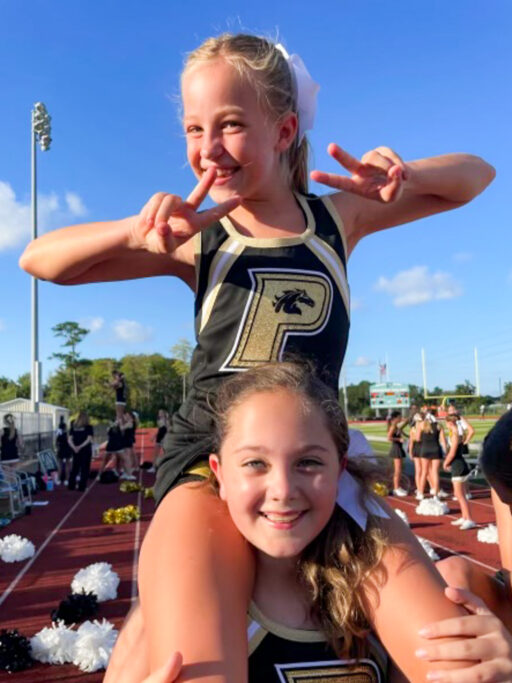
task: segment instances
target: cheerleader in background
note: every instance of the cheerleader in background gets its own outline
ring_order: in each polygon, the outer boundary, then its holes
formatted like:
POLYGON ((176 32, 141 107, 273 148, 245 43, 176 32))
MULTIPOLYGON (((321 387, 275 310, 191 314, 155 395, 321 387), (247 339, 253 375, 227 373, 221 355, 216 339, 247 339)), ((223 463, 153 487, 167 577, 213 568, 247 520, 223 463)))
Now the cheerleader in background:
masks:
MULTIPOLYGON (((464 456, 469 455, 469 444, 475 433, 475 429, 461 414, 453 404, 448 405, 448 415, 454 415, 457 419, 457 429, 460 441, 462 442, 462 455, 464 456)), ((466 497, 469 501, 472 497, 467 482, 464 482, 465 492, 466 497)))
POLYGON ((120 419, 125 411, 127 401, 126 390, 126 384, 124 374, 125 373, 115 370, 112 373, 112 378, 111 387, 115 389, 116 396, 115 403, 116 418, 120 419))
POLYGON ((132 411, 126 411, 123 415, 120 425, 123 437, 123 441, 125 457, 130 467, 132 473, 139 469, 139 463, 134 449, 135 439, 135 435, 137 423, 136 417, 132 411))
POLYGON ((73 454, 68 442, 68 437, 67 426, 63 415, 61 414, 56 435, 56 451, 57 457, 60 463, 60 481, 57 483, 63 483, 66 487, 68 484, 70 468, 73 454))
POLYGON ((402 474, 402 459, 407 457, 403 447, 403 443, 404 439, 402 430, 406 422, 402 419, 400 411, 393 411, 390 416, 387 422, 388 426, 387 440, 391 442, 391 447, 388 455, 393 459, 394 464, 393 479, 393 495, 400 497, 407 497, 407 491, 400 486, 402 474))
POLYGON ((152 439, 155 445, 152 457, 152 464, 148 471, 151 472, 155 472, 158 459, 162 452, 162 446, 163 440, 169 429, 169 413, 164 409, 159 409, 157 417, 157 433, 152 439))
POLYGON ((418 423, 418 428, 420 436, 420 457, 422 461, 421 470, 422 474, 420 484, 420 492, 423 496, 428 478, 431 485, 430 493, 436 498, 444 498, 448 496, 440 487, 440 469, 444 453, 447 448, 445 434, 434 416, 427 410, 421 414, 422 421, 418 423))
POLYGON ((422 471, 423 461, 420 456, 420 437, 419 424, 422 420, 420 413, 415 413, 411 419, 410 426, 408 449, 409 454, 414 466, 414 472, 416 491, 416 500, 422 500, 424 496, 422 485, 422 471))
POLYGON ((476 524, 472 518, 469 505, 465 491, 464 482, 470 471, 470 469, 462 454, 462 448, 463 444, 458 432, 456 415, 447 415, 446 422, 449 430, 450 442, 450 447, 443 465, 444 470, 451 473, 451 479, 455 496, 460 506, 462 516, 451 524, 457 526, 463 531, 475 528, 476 524))

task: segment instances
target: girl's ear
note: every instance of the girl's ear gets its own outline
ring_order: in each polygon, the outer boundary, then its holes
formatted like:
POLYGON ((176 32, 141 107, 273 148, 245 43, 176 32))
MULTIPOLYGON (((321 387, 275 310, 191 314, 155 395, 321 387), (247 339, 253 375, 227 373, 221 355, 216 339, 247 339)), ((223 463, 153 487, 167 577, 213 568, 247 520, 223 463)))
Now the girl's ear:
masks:
POLYGON ((219 455, 212 453, 209 457, 209 465, 217 480, 219 485, 219 497, 223 500, 225 500, 225 496, 222 475, 222 470, 219 455))
POLYGON ((287 150, 292 144, 298 133, 298 118, 296 113, 290 112, 279 122, 277 147, 278 151, 283 152, 287 150))

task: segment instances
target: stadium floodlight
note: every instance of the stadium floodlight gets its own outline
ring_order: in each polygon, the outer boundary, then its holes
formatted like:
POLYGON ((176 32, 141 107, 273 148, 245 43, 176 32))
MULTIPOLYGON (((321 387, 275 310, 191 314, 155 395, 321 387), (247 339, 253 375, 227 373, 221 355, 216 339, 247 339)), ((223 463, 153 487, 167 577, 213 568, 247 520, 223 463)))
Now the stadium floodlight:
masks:
MULTIPOLYGON (((36 102, 31 113, 31 202, 32 224, 32 240, 37 238, 37 199, 36 156, 36 143, 39 143, 41 151, 48 151, 52 142, 51 133, 51 118, 43 102, 36 102)), ((41 365, 38 358, 38 279, 32 276, 31 284, 31 411, 39 413, 39 404, 42 398, 41 385, 41 365)))

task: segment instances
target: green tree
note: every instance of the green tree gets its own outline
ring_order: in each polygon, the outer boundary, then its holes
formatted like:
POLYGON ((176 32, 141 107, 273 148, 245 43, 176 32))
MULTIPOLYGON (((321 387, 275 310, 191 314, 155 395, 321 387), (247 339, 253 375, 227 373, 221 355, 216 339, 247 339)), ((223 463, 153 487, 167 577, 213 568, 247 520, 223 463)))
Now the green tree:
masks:
POLYGON ((19 376, 16 382, 17 388, 16 397, 30 398, 31 394, 31 376, 28 372, 19 376))
POLYGON ((190 363, 193 351, 193 348, 190 342, 186 338, 181 338, 171 349, 175 369, 182 380, 182 400, 184 401, 186 397, 186 387, 187 379, 190 369, 190 363))
POLYGON ((17 397, 17 383, 7 378, 2 376, 0 379, 0 402, 11 400, 17 397))
MULTIPOLYGON (((356 385, 351 384, 347 386, 347 395, 348 411, 349 415, 357 417, 360 416, 367 416, 370 405, 370 382, 366 381, 362 381, 356 385)), ((339 397, 343 406, 343 396, 339 397)))
POLYGON ((512 402, 512 382, 505 382, 504 387, 504 389, 502 397, 502 402, 503 402, 507 404, 512 402))
POLYGON ((90 332, 86 328, 82 328, 77 322, 67 321, 56 325, 51 329, 56 337, 61 337, 65 340, 61 344, 68 352, 54 353, 49 357, 58 359, 71 374, 73 383, 73 394, 76 402, 78 399, 78 383, 77 372, 81 359, 76 347, 84 338, 90 332))

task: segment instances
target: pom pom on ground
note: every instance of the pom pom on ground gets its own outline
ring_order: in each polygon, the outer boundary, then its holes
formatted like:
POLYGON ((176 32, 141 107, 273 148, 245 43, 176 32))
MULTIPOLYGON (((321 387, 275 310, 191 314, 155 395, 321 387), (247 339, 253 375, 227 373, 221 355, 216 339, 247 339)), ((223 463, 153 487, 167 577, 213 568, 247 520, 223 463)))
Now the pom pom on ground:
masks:
POLYGON ((102 521, 105 524, 118 524, 131 523, 132 521, 136 521, 140 519, 140 510, 138 506, 132 505, 128 505, 120 508, 110 508, 103 512, 102 521))
POLYGON ((154 499, 154 488, 152 487, 147 487, 149 488, 144 488, 143 494, 145 499, 154 499))
POLYGON ((120 582, 118 574, 112 570, 112 565, 105 562, 98 563, 94 563, 78 571, 71 583, 71 588, 73 593, 92 593, 97 596, 98 603, 107 600, 117 598, 117 588, 120 582))
POLYGON ((2 629, 0 632, 0 671, 6 671, 12 673, 26 669, 33 666, 33 660, 31 654, 31 648, 29 639, 22 635, 16 629, 12 630, 2 629))
POLYGON ((494 544, 494 543, 499 544, 497 527, 493 524, 489 524, 488 526, 477 531, 477 537, 478 541, 485 543, 494 544))
POLYGON ((104 619, 102 622, 96 621, 92 622, 88 621, 84 622, 78 629, 75 643, 74 652, 73 663, 85 672, 93 672, 107 667, 110 657, 118 635, 118 631, 113 628, 113 625, 104 619))
POLYGON ((130 481, 125 481, 120 484, 120 492, 124 492, 128 493, 141 491, 143 487, 136 482, 130 481))
POLYGON ((67 596, 66 600, 61 601, 58 608, 53 610, 51 614, 52 621, 56 622, 61 621, 68 625, 77 623, 96 617, 99 608, 97 596, 94 593, 82 591, 81 593, 72 593, 67 596))
POLYGON ((33 556, 35 552, 35 548, 32 542, 16 534, 11 534, 0 539, 0 556, 3 561, 8 562, 22 561, 33 556))
POLYGON ((394 510, 395 512, 402 520, 407 526, 411 526, 410 525, 407 515, 404 511, 399 508, 395 508, 394 510))
POLYGON ((382 497, 388 496, 389 492, 389 491, 387 487, 384 483, 379 482, 375 482, 372 486, 374 492, 378 495, 382 497))
POLYGON ((436 552, 433 548, 429 541, 421 537, 417 536, 417 537, 423 548, 429 557, 432 561, 436 561, 440 559, 439 555, 436 552))
POLYGON ((449 513, 449 509, 448 505, 435 498, 429 498, 431 499, 424 498, 419 504, 416 508, 416 513, 420 515, 431 516, 441 516, 445 514, 449 513))
POLYGON ((31 638, 32 654, 33 658, 43 663, 54 664, 65 664, 73 661, 74 653, 74 648, 77 636, 77 632, 66 626, 62 621, 49 627, 45 627, 31 638))

